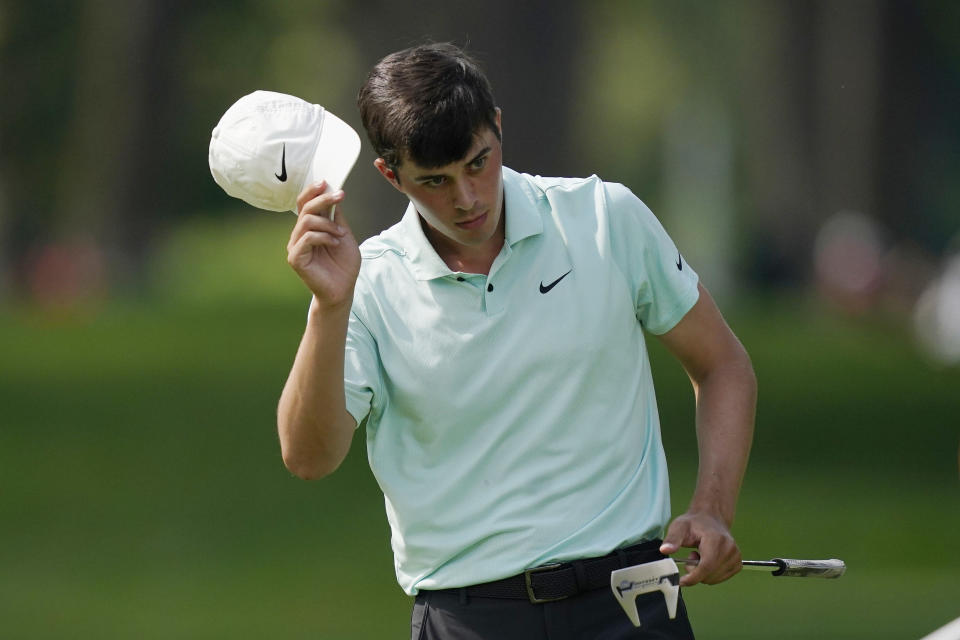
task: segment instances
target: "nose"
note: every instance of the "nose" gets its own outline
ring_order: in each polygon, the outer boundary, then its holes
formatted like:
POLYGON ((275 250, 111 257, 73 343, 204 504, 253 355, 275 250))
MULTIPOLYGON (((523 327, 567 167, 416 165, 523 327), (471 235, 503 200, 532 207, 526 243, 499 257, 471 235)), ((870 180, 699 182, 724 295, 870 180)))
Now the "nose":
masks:
POLYGON ((477 202, 476 193, 472 179, 466 178, 457 182, 454 194, 454 206, 458 209, 465 211, 471 211, 477 202))

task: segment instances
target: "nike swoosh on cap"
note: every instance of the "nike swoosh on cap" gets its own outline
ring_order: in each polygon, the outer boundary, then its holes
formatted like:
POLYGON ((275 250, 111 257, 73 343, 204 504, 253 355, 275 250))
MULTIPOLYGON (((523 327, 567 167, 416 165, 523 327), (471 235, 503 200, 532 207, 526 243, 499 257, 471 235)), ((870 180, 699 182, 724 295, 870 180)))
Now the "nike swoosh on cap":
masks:
POLYGON ((280 174, 275 174, 275 177, 281 182, 285 182, 287 179, 287 173, 285 163, 285 144, 284 142, 282 153, 282 166, 280 174))

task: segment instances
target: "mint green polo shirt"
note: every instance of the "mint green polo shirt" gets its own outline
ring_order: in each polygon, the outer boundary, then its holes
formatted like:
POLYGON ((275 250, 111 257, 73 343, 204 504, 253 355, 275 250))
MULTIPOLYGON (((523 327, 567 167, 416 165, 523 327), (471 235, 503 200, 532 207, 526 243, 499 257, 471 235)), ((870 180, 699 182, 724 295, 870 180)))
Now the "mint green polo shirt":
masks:
POLYGON ((668 479, 654 391, 643 331, 659 334, 673 328, 698 300, 697 277, 649 209, 625 187, 596 178, 572 179, 534 177, 503 168, 506 240, 488 275, 451 272, 427 241, 412 203, 399 223, 361 244, 362 265, 355 292, 346 345, 345 384, 348 410, 359 424, 366 418, 367 458, 384 495, 398 582, 406 593, 476 584, 509 576, 541 564, 602 555, 624 545, 661 536, 670 516, 668 479))

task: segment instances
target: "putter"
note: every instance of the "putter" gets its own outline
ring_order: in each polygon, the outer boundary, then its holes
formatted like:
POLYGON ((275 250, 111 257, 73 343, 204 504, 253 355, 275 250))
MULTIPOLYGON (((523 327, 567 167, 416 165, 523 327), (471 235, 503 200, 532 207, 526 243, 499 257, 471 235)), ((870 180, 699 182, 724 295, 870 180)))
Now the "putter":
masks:
MULTIPOLYGON (((636 605, 636 598, 641 594, 656 591, 663 593, 669 618, 675 620, 679 593, 679 582, 680 576, 676 561, 669 558, 616 570, 611 573, 611 590, 635 628, 642 625, 636 605)), ((845 573, 846 567, 845 562, 839 559, 817 560, 805 560, 781 558, 775 558, 768 561, 742 561, 743 568, 758 571, 769 571, 773 576, 800 577, 838 578, 845 573)), ((695 557, 679 561, 689 566, 696 566, 700 562, 695 557)))
MULTIPOLYGON (((742 562, 743 568, 756 571, 769 571, 773 577, 816 577, 830 579, 840 578, 845 572, 846 568, 845 561, 838 559, 814 560, 775 558, 768 561, 759 561, 747 560, 742 562)), ((689 566, 695 566, 699 565, 699 560, 694 558, 679 561, 689 566)))
POLYGON ((611 588, 614 595, 635 627, 641 627, 641 622, 636 604, 636 599, 640 594, 656 591, 663 593, 670 619, 675 619, 679 594, 679 570, 675 561, 671 557, 660 560, 611 571, 611 588))

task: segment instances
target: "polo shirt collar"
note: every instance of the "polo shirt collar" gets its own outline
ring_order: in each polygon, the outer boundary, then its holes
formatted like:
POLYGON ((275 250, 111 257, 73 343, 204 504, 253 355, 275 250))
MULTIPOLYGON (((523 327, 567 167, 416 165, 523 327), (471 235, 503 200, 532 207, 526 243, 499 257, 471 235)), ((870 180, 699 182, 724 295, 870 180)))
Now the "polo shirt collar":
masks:
MULTIPOLYGON (((543 194, 537 190, 520 174, 504 166, 502 170, 504 190, 506 223, 505 228, 506 243, 511 247, 523 239, 542 233, 543 227, 540 208, 545 200, 543 194)), ((421 225, 421 219, 412 202, 410 202, 399 225, 401 233, 404 253, 417 280, 428 280, 449 276, 454 273, 438 255, 426 236, 421 225)))
POLYGON ((507 215, 505 233, 507 242, 511 247, 521 240, 543 232, 543 224, 541 214, 541 207, 547 201, 542 193, 534 188, 529 181, 515 171, 503 166, 503 180, 507 215))

